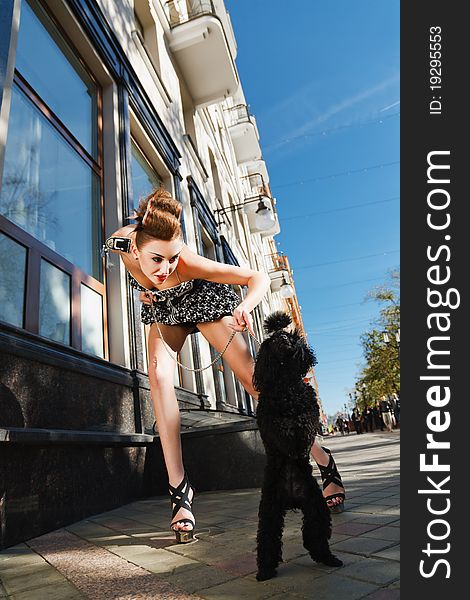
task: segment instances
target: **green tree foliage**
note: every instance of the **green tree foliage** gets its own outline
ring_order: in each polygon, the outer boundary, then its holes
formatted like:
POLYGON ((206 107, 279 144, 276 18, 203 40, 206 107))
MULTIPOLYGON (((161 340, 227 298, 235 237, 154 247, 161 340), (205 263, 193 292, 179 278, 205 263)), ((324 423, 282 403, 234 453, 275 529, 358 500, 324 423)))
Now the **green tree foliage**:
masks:
POLYGON ((400 275, 398 270, 393 270, 388 273, 388 281, 383 285, 373 289, 368 294, 365 300, 377 302, 381 306, 379 315, 372 329, 362 334, 361 341, 366 365, 362 371, 356 383, 356 392, 357 402, 362 410, 366 405, 371 405, 385 395, 400 393, 400 371, 399 340, 396 336, 400 331, 400 298, 399 293, 400 275), (383 332, 388 332, 389 340, 388 344, 384 340, 383 332))

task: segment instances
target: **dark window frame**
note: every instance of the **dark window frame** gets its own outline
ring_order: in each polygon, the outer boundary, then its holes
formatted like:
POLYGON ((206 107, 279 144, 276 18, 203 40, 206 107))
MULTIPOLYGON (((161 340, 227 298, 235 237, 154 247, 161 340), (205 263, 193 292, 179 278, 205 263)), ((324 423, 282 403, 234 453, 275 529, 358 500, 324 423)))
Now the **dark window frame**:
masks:
MULTIPOLYGON (((212 211, 193 178, 190 174, 187 179, 190 196, 190 203, 192 207, 195 232, 198 253, 204 256, 204 252, 202 234, 202 226, 214 245, 214 253, 218 262, 240 266, 226 239, 219 231, 219 226, 212 211)), ((223 410, 227 407, 238 409, 241 414, 251 414, 249 396, 233 373, 236 395, 235 404, 229 403, 225 404, 220 401, 222 394, 217 388, 220 384, 216 370, 223 372, 223 357, 213 365, 213 375, 216 387, 216 402, 223 410), (242 404, 244 399, 246 407, 242 404)), ((211 345, 211 358, 214 358, 216 353, 211 345)), ((228 397, 227 390, 225 390, 225 397, 228 397)), ((248 340, 248 348, 252 342, 248 340)))
MULTIPOLYGON (((100 295, 102 299, 103 359, 109 361, 109 351, 106 284, 106 272, 104 260, 102 257, 100 272, 103 282, 86 273, 5 217, 0 214, 0 231, 27 248, 25 299, 23 321, 23 329, 39 336, 39 303, 41 258, 46 260, 69 275, 71 282, 71 301, 70 344, 59 344, 81 350, 82 345, 81 324, 81 285, 84 284, 100 295)), ((100 185, 99 204, 101 216, 98 226, 100 229, 98 237, 100 246, 103 239, 105 229, 104 224, 103 153, 102 90, 101 86, 89 69, 66 33, 50 11, 42 2, 38 0, 38 4, 81 65, 96 87, 96 112, 97 156, 95 160, 68 129, 65 125, 28 83, 21 73, 15 69, 13 83, 28 99, 41 115, 60 135, 96 174, 100 185)))
MULTIPOLYGON (((141 155, 147 164, 149 168, 154 172, 160 181, 161 184, 163 184, 163 178, 158 171, 154 166, 141 146, 135 136, 133 136, 131 131, 130 140, 131 156, 132 158, 132 153, 134 146, 141 155)), ((178 362, 181 362, 181 357, 180 353, 177 353, 177 361, 178 385, 182 387, 183 381, 183 369, 178 362)), ((146 346, 145 350, 148 358, 148 326, 146 327, 147 335, 145 341, 146 346)), ((151 193, 152 189, 148 191, 151 193)), ((136 355, 136 361, 138 358, 136 355)))

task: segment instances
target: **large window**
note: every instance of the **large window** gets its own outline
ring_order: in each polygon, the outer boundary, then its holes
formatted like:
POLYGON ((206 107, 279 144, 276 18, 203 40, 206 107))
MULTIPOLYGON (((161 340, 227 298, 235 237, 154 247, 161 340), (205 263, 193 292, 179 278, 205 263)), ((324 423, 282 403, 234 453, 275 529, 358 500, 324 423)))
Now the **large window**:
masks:
POLYGON ((0 310, 0 319, 53 340, 102 357, 107 356, 104 323, 104 293, 102 259, 100 253, 102 238, 100 128, 100 90, 63 34, 37 0, 29 0, 22 3, 21 20, 16 55, 16 66, 9 119, 3 176, 0 197, 0 258, 2 277, 0 285, 0 295, 7 294, 6 283, 15 278, 18 303, 7 302, 0 310))
MULTIPOLYGON (((228 368, 223 358, 219 358, 214 364, 212 370, 215 381, 215 387, 217 398, 217 403, 221 403, 223 405, 229 403, 229 395, 227 392, 225 378, 227 376, 226 369, 228 368)), ((204 256, 212 260, 216 260, 214 245, 207 231, 201 226, 202 247, 204 256)), ((210 348, 211 360, 213 360, 217 353, 211 344, 210 348)))
POLYGON ((132 213, 132 209, 138 206, 139 200, 144 198, 150 194, 155 189, 161 187, 162 181, 136 143, 132 140, 131 144, 132 148, 132 154, 131 169, 132 175, 133 205, 129 207, 129 213, 132 213))
POLYGON ((41 242, 96 279, 102 278, 99 256, 98 220, 99 216, 99 177, 74 150, 23 92, 18 86, 13 91, 0 204, 2 214, 41 242))
POLYGON ((79 59, 35 0, 22 3, 21 20, 16 56, 16 68, 38 95, 46 101, 48 106, 90 155, 96 157, 97 153, 97 101, 96 86, 79 59))
MULTIPOLYGON (((131 157, 132 195, 128 209, 130 215, 133 208, 138 206, 140 200, 149 195, 153 189, 161 187, 162 181, 159 175, 153 168, 148 160, 135 141, 132 138, 131 143, 132 154, 131 157)), ((148 368, 147 361, 147 349, 145 328, 140 319, 141 304, 138 291, 133 290, 133 303, 134 333, 136 356, 136 367, 143 372, 147 372, 148 368)))

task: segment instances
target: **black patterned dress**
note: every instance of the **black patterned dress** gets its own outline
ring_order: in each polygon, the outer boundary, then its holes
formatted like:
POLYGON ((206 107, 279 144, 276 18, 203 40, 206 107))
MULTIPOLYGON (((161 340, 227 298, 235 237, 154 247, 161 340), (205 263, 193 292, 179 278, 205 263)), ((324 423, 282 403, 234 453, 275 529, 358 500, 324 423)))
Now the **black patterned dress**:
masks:
MULTIPOLYGON (((138 283, 132 275, 128 273, 130 285, 140 291, 151 291, 154 299, 152 308, 149 304, 142 303, 141 310, 141 319, 143 323, 149 325, 155 322, 170 325, 183 325, 192 327, 191 333, 199 333, 195 323, 215 321, 226 315, 232 315, 234 310, 240 303, 240 298, 229 284, 225 284, 199 279, 195 279, 181 282, 177 285, 163 290, 148 290, 138 283)), ((175 271, 179 279, 179 274, 175 271)))

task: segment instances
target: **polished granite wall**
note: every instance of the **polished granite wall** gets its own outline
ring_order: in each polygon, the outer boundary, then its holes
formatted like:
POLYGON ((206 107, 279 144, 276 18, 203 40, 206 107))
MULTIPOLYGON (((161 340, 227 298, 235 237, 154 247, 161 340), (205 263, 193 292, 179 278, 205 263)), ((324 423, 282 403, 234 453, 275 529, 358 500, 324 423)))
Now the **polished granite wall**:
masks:
MULTIPOLYGON (((96 435, 85 442, 77 435, 67 441, 34 439, 32 435, 24 441, 0 440, 0 548, 7 547, 88 517, 122 505, 139 498, 167 494, 168 482, 159 438, 143 435, 126 440, 126 436, 116 437, 107 441, 96 435)), ((222 490, 260 487, 265 460, 262 444, 254 423, 248 424, 241 422, 229 426, 219 425, 199 431, 187 431, 182 433, 184 464, 190 478, 197 491, 222 490)))
MULTIPOLYGON (((152 435, 153 414, 147 377, 143 374, 75 353, 63 353, 46 346, 41 351, 35 342, 29 347, 27 341, 4 336, 0 330, 0 548, 8 547, 92 515, 123 505, 137 498, 167 494, 167 477, 159 438, 152 435)), ((196 489, 200 491, 256 487, 261 484, 265 453, 254 420, 245 418, 239 422, 207 426, 207 416, 204 412, 204 427, 190 425, 182 434, 185 466, 196 489)), ((176 391, 181 408, 197 411, 206 400, 178 387, 176 391)))
POLYGON ((0 538, 0 547, 7 547, 91 515, 125 504, 134 498, 142 496, 145 455, 145 447, 111 447, 93 446, 89 447, 68 445, 47 447, 19 444, 1 444, 0 449, 0 472, 2 500, 0 538))
POLYGON ((122 376, 122 383, 118 383, 72 370, 10 355, 0 355, 0 427, 11 427, 44 428, 82 430, 116 430, 127 432, 135 431, 134 401, 131 376, 122 376))

